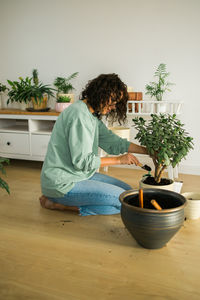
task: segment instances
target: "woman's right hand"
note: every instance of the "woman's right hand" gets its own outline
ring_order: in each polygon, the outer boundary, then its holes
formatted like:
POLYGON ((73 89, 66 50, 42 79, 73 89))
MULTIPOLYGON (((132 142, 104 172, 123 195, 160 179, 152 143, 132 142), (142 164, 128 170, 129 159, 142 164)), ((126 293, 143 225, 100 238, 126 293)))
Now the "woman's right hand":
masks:
POLYGON ((129 164, 127 165, 135 164, 136 166, 140 164, 139 160, 132 154, 130 153, 126 153, 128 154, 124 154, 118 157, 120 161, 120 164, 129 164))
POLYGON ((129 164, 127 165, 135 164, 137 167, 140 163, 136 157, 132 154, 131 153, 127 153, 119 156, 107 157, 102 157, 101 160, 101 164, 100 166, 102 167, 114 165, 129 164))

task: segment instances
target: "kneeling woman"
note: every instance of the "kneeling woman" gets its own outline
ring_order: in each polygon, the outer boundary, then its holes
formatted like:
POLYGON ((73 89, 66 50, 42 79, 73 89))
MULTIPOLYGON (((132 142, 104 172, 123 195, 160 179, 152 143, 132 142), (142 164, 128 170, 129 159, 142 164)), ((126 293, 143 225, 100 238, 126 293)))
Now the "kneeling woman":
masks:
POLYGON ((115 178, 102 174, 96 172, 99 167, 126 164, 133 164, 138 165, 139 161, 132 153, 137 153, 146 154, 146 148, 135 144, 121 138, 108 129, 101 120, 102 115, 107 115, 111 121, 125 122, 126 118, 128 95, 126 86, 116 74, 103 74, 89 82, 83 91, 80 100, 72 104, 60 114, 54 126, 42 170, 41 175, 41 185, 43 196, 40 197, 41 205, 46 208, 64 210, 75 210, 82 216, 104 214, 116 214, 120 212, 120 207, 119 196, 122 192, 131 188, 131 186, 115 178), (100 157, 98 154, 99 147, 109 154, 117 156, 111 157, 100 157))

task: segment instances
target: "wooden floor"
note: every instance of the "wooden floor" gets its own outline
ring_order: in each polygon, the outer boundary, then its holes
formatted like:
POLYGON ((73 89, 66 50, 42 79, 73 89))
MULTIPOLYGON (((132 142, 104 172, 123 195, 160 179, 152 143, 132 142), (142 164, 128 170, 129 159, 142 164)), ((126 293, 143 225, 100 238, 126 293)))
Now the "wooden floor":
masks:
MULTIPOLYGON (((186 221, 181 229, 169 243, 164 248, 157 250, 148 250, 139 246, 123 226, 120 215, 106 216, 97 216, 81 217, 74 213, 47 210, 40 207, 38 200, 40 193, 40 176, 41 162, 36 162, 12 160, 10 166, 6 168, 7 172, 7 178, 11 191, 11 196, 7 195, 5 191, 0 190, 0 300, 12 299, 23 300, 51 300, 56 299, 70 300, 111 299, 115 300, 160 299, 193 299, 200 299, 200 220, 186 221)), ((145 171, 117 168, 109 168, 108 173, 117 177, 137 188, 139 180, 145 171)), ((184 181, 183 191, 200 191, 200 176, 180 175, 179 179, 184 181)))

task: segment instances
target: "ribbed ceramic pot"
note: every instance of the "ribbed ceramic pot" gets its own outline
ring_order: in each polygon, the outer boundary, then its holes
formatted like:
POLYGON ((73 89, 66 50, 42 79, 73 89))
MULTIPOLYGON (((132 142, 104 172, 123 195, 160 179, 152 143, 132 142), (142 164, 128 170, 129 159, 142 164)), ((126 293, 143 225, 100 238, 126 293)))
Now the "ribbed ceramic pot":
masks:
POLYGON ((68 102, 69 103, 65 102, 62 103, 56 102, 55 107, 55 111, 57 112, 61 112, 65 109, 69 107, 72 103, 68 102))
POLYGON ((132 190, 126 191, 121 194, 119 198, 122 205, 121 208, 121 217, 123 222, 125 226, 138 243, 145 248, 151 249, 155 249, 162 248, 173 237, 183 224, 184 220, 184 208, 186 204, 186 199, 180 194, 171 191, 160 189, 143 189, 144 203, 144 208, 139 207, 139 194, 138 190, 132 190), (156 210, 152 205, 150 201, 154 198, 162 208, 162 210, 156 210))
POLYGON ((34 111, 35 110, 46 109, 47 107, 48 95, 46 94, 44 94, 42 99, 37 98, 37 102, 34 97, 31 97, 32 101, 34 111))

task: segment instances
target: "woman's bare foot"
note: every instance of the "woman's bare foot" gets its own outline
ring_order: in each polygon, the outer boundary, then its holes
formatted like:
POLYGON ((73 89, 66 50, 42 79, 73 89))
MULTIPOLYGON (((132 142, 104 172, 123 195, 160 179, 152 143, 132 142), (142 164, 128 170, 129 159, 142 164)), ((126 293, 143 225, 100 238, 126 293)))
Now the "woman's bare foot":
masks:
POLYGON ((39 198, 41 206, 44 208, 55 210, 62 210, 60 211, 67 210, 79 212, 79 208, 75 206, 67 206, 57 203, 55 203, 47 198, 47 197, 43 195, 39 198))
POLYGON ((44 208, 51 209, 55 209, 54 203, 46 197, 43 195, 39 198, 41 206, 44 208))

